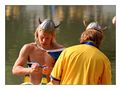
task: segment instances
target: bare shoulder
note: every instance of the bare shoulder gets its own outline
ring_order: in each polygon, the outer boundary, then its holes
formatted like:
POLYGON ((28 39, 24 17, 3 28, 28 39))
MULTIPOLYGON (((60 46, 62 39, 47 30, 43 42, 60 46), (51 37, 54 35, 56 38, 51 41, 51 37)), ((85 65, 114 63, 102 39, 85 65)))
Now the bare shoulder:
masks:
POLYGON ((24 44, 22 48, 24 50, 30 51, 34 49, 35 47, 35 43, 26 43, 28 44, 24 44))

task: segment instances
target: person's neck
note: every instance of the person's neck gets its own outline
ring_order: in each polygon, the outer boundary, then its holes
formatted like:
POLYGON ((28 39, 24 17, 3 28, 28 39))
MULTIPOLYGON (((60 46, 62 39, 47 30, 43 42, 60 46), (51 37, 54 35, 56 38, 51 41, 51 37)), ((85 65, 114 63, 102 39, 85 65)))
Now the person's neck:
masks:
POLYGON ((91 45, 91 46, 95 46, 95 43, 93 41, 89 40, 82 43, 84 44, 91 45))

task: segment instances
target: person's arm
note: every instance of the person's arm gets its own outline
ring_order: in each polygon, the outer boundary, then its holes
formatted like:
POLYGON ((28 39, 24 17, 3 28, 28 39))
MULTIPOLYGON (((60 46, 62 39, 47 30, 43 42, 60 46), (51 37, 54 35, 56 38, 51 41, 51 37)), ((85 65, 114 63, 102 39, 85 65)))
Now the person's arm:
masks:
POLYGON ((58 85, 60 84, 60 80, 59 80, 55 78, 51 75, 50 78, 51 79, 49 83, 49 84, 58 85))
MULTIPOLYGON (((18 75, 24 75, 34 73, 32 72, 36 70, 35 69, 29 68, 25 68, 24 66, 28 59, 29 54, 31 49, 31 46, 27 44, 25 45, 24 45, 20 51, 19 55, 13 67, 12 72, 13 74, 18 75)), ((31 66, 34 68, 36 68, 38 66, 34 64, 34 65, 31 66)))
POLYGON ((62 77, 61 77, 63 73, 63 70, 65 58, 65 51, 67 50, 64 50, 60 55, 54 66, 54 67, 51 73, 51 78, 50 76, 51 80, 50 82, 53 84, 56 84, 57 85, 58 83, 59 85, 62 79, 62 77))

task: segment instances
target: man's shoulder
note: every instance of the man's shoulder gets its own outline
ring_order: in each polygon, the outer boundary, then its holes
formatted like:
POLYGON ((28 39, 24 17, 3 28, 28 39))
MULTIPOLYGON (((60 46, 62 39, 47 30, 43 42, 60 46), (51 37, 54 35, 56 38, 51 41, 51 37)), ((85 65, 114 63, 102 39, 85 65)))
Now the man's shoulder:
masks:
POLYGON ((70 46, 66 49, 72 49, 80 47, 82 45, 73 45, 71 46, 70 46))
POLYGON ((76 50, 80 48, 80 45, 72 45, 74 46, 70 46, 64 49, 65 52, 69 51, 70 52, 76 50))
POLYGON ((35 45, 34 43, 26 43, 28 44, 24 44, 23 47, 25 49, 32 49, 36 46, 35 45))

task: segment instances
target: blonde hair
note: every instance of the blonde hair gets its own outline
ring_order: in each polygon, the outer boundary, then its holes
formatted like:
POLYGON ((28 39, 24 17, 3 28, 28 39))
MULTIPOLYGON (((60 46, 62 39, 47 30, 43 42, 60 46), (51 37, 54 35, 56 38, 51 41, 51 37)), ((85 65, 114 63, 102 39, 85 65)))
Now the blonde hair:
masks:
POLYGON ((93 41, 96 47, 99 48, 100 45, 102 41, 103 37, 103 32, 97 31, 99 30, 91 29, 87 29, 89 30, 85 30, 82 34, 80 38, 80 43, 83 43, 87 41, 93 41))
POLYGON ((35 31, 34 35, 35 37, 34 36, 35 42, 36 44, 40 45, 38 38, 38 32, 40 31, 47 32, 51 34, 52 34, 53 38, 52 40, 52 44, 53 46, 56 42, 56 41, 55 37, 56 39, 55 35, 55 31, 48 31, 40 29, 39 25, 35 31))

